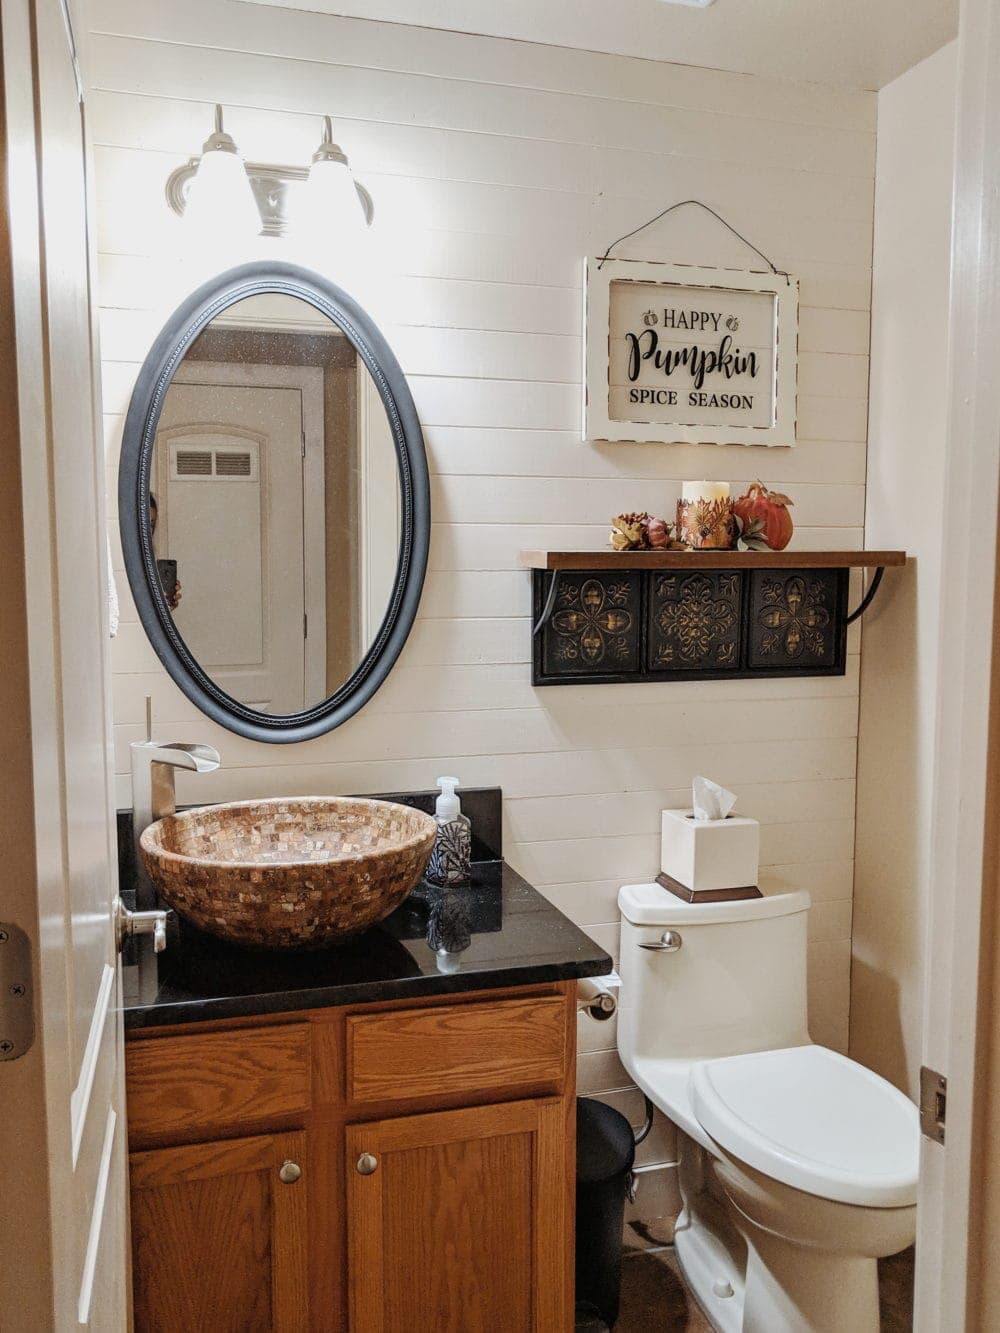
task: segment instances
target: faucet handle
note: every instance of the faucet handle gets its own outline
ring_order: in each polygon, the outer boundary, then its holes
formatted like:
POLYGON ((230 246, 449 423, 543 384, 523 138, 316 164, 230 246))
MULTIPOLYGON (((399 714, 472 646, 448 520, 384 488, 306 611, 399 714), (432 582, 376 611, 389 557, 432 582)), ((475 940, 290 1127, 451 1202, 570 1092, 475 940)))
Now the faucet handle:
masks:
POLYGON ((213 771, 221 767, 221 756, 213 746, 201 743, 163 742, 148 740, 140 742, 132 742, 131 747, 134 757, 142 757, 148 764, 159 763, 169 766, 204 773, 213 771))

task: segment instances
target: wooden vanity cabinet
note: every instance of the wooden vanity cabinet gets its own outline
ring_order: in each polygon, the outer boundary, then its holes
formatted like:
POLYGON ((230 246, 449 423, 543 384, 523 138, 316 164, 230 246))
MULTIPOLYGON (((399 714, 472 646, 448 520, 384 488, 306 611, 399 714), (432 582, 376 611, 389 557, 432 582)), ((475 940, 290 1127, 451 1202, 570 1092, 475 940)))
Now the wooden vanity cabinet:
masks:
POLYGON ((575 982, 130 1032, 126 1050, 136 1333, 273 1330, 279 1333, 410 1333, 423 1327, 439 1333, 558 1333, 573 1327, 573 1218, 575 1175, 575 982))

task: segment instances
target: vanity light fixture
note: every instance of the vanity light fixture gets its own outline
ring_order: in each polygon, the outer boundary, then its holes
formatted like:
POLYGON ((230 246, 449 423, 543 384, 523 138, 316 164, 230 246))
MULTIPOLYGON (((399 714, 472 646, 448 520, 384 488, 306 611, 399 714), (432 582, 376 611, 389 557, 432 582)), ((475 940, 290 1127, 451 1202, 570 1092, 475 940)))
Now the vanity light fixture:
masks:
POLYGON ((224 129, 221 105, 215 104, 215 129, 204 143, 201 158, 193 160, 186 197, 186 214, 191 223, 203 232, 212 232, 227 240, 239 237, 253 237, 261 232, 262 220, 244 162, 233 139, 224 129))
POLYGON ((346 155, 340 146, 334 142, 331 117, 325 116, 323 120, 323 137, 313 156, 305 187, 301 192, 298 223, 308 230, 322 234, 327 240, 352 242, 359 239, 371 221, 374 212, 370 197, 355 181, 346 155))
POLYGON ((236 176, 231 164, 238 163, 246 186, 255 209, 254 234, 281 236, 306 219, 309 227, 313 220, 325 229, 326 237, 339 225, 361 237, 374 216, 374 205, 368 190, 353 178, 345 152, 333 141, 330 117, 324 117, 324 135, 310 166, 242 162, 230 136, 221 128, 221 107, 216 107, 216 132, 207 140, 201 157, 194 157, 171 173, 166 182, 166 198, 171 209, 181 217, 193 207, 201 208, 198 186, 207 158, 209 175, 220 176, 220 163, 214 159, 228 158, 221 166, 221 174, 228 170, 230 179, 236 176), (341 224, 332 221, 340 212, 341 224))

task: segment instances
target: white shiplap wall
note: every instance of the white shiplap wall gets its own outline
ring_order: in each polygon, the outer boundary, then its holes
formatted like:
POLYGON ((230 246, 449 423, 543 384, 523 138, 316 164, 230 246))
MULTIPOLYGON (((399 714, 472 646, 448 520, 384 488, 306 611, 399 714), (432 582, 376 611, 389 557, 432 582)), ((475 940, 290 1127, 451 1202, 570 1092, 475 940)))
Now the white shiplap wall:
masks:
MULTIPOLYGON (((152 694, 158 731, 217 743, 226 761, 218 774, 180 785, 182 800, 432 786, 441 771, 504 787, 508 859, 611 951, 617 946, 616 888, 657 870, 659 809, 683 803, 691 778, 701 771, 739 790, 742 810, 762 819, 763 882, 812 892, 810 975, 813 1036, 843 1049, 847 1040, 859 640, 854 630, 844 679, 531 689, 527 575, 516 568, 519 548, 603 544, 611 514, 640 507, 670 514, 683 477, 725 477, 737 485, 757 475, 794 493, 799 546, 860 547, 864 509, 875 104, 874 96, 631 59, 212 0, 93 0, 88 112, 95 150, 109 486, 133 377, 158 325, 193 282, 198 263, 178 263, 179 232, 162 199, 167 173, 200 147, 215 99, 227 104, 227 125, 250 158, 307 162, 326 112, 376 199, 380 253, 393 281, 376 309, 407 373, 424 426, 433 479, 434 521, 430 568, 418 624, 390 681, 358 718, 308 745, 267 747, 237 738, 201 719, 161 671, 134 617, 113 532, 124 619, 114 650, 118 802, 128 803, 127 743, 143 734, 143 697, 152 694), (591 444, 580 443, 580 261, 669 202, 695 195, 710 203, 801 280, 800 445, 793 450, 591 444)), ((714 223, 688 209, 620 253, 753 267, 753 257, 714 223)), ((580 1081, 588 1088, 622 1087, 610 1024, 584 1031, 580 1081)), ((260 243, 256 253, 299 258, 289 243, 260 243)))

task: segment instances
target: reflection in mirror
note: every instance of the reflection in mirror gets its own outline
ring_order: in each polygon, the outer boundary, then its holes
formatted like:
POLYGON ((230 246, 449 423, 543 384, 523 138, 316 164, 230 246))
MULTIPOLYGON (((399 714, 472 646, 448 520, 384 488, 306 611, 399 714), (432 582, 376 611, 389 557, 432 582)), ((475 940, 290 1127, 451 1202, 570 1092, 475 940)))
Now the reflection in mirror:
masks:
POLYGON ((356 669, 382 626, 397 575, 401 530, 399 475, 392 432, 378 389, 348 336, 324 314, 300 298, 268 293, 237 301, 212 320, 192 343, 170 381, 158 422, 151 470, 150 517, 159 581, 179 634, 206 674, 230 697, 264 714, 283 715, 310 709, 336 692, 356 669))

